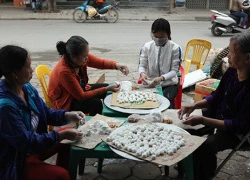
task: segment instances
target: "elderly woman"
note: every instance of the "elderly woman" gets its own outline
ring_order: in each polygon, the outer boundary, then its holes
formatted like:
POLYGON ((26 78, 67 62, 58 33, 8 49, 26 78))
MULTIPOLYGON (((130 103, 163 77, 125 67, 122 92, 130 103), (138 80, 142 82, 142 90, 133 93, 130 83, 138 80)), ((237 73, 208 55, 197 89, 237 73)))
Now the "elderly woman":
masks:
POLYGON ((79 36, 73 36, 65 43, 61 41, 57 43, 57 49, 59 53, 62 57, 53 70, 51 74, 49 83, 48 92, 49 97, 53 104, 54 108, 58 109, 75 110, 81 111, 85 113, 89 113, 91 115, 100 114, 102 113, 103 105, 101 99, 105 98, 107 91, 111 91, 115 92, 119 90, 119 85, 97 84, 88 84, 88 79, 87 68, 90 67, 100 69, 115 69, 120 70, 123 74, 127 75, 129 72, 127 66, 118 63, 114 61, 96 57, 92 54, 89 53, 89 46, 87 41, 83 38, 79 36))
POLYGON ((210 179, 215 171, 217 164, 216 153, 223 150, 236 147, 236 146, 241 140, 242 136, 250 130, 250 87, 250 32, 247 31, 230 39, 228 59, 230 67, 223 76, 219 86, 214 93, 204 99, 189 106, 183 106, 179 112, 179 118, 183 120, 183 115, 186 114, 184 124, 193 125, 201 124, 212 127, 217 129, 216 133, 208 137, 206 141, 194 152, 194 161, 195 179, 201 179, 203 180, 210 179), (204 108, 208 108, 209 117, 197 116, 189 116, 191 112, 197 109, 201 109, 204 108))
POLYGON ((55 131, 47 132, 47 125, 59 126, 67 124, 71 120, 76 123, 84 117, 83 112, 68 112, 64 110, 53 110, 47 107, 43 100, 39 97, 38 93, 35 89, 29 82, 31 80, 32 76, 31 60, 27 50, 17 46, 8 45, 0 49, 0 77, 4 76, 5 78, 0 80, 0 166, 0 179, 12 180, 19 179, 48 179, 69 179, 69 175, 67 171, 67 161, 69 146, 57 144, 63 139, 78 140, 82 138, 82 134, 75 129, 68 129, 57 132, 55 131), (43 161, 57 152, 62 158, 56 162, 64 168, 44 163, 43 161))

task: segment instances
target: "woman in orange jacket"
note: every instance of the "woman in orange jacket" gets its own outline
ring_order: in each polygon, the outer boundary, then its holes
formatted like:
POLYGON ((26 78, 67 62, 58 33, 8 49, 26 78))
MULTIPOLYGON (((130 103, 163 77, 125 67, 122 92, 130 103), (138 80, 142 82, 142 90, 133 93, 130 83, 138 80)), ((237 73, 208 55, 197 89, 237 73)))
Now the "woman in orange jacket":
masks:
POLYGON ((123 74, 127 75, 129 73, 128 66, 120 64, 114 61, 101 58, 99 58, 89 53, 89 49, 88 42, 83 38, 79 36, 73 36, 66 42, 59 41, 57 44, 57 49, 59 53, 62 57, 53 70, 50 77, 48 88, 48 93, 49 97, 52 102, 55 109, 77 110, 94 115, 98 113, 101 114, 103 106, 101 99, 105 97, 107 91, 111 91, 115 92, 119 90, 120 87, 117 85, 99 84, 88 84, 87 67, 91 67, 101 69, 115 69, 120 70, 123 74))

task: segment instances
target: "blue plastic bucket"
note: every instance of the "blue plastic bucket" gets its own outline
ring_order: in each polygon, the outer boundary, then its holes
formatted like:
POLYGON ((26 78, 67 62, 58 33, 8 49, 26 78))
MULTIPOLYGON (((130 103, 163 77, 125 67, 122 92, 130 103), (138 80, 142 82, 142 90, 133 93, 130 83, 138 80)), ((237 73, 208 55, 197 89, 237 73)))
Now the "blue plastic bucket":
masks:
POLYGON ((176 0, 176 5, 179 6, 184 6, 186 2, 186 0, 176 0))

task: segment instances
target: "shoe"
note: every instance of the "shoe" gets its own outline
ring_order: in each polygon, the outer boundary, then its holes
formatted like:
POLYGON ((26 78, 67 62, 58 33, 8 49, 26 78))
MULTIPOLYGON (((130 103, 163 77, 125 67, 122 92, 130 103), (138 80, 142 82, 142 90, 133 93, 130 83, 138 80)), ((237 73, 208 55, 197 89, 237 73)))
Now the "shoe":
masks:
POLYGON ((245 26, 238 26, 243 29, 247 29, 247 25, 243 25, 245 26))

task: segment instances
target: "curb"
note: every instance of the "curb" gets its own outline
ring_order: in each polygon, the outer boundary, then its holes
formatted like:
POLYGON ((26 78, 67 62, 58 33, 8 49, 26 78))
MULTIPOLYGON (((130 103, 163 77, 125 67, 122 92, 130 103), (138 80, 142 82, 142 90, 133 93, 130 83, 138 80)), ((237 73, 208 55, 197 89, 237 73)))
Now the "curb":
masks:
MULTIPOLYGON (((158 18, 161 17, 165 18, 170 21, 210 21, 211 19, 210 15, 204 14, 199 12, 198 14, 192 14, 193 12, 187 14, 187 13, 182 11, 173 13, 174 14, 169 14, 164 11, 153 11, 147 12, 142 9, 132 9, 131 11, 127 10, 121 13, 119 13, 119 17, 120 16, 118 20, 123 21, 153 21, 158 18), (199 15, 196 18, 195 15, 199 15)), ((53 13, 42 12, 34 13, 28 13, 26 14, 21 11, 26 9, 22 8, 24 9, 15 9, 12 7, 7 8, 5 7, 1 7, 0 5, 0 20, 73 20, 73 15, 72 17, 73 9, 69 9, 63 10, 59 12, 53 13)))
POLYGON ((213 19, 210 17, 195 17, 195 20, 198 21, 211 21, 213 19))
MULTIPOLYGON (((36 17, 18 17, 20 18, 12 17, 1 17, 0 15, 0 20, 73 20, 73 18, 52 18, 40 17, 42 18, 36 17)), ((168 19, 170 21, 211 21, 211 17, 196 17, 188 19, 180 18, 165 18, 168 19)), ((118 21, 120 20, 123 21, 153 21, 156 19, 154 18, 146 18, 148 19, 142 18, 134 18, 136 19, 128 18, 119 18, 118 21)))

